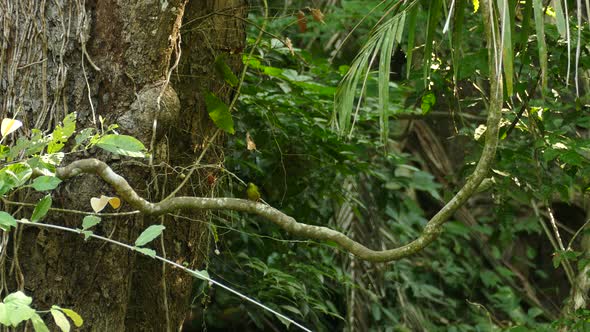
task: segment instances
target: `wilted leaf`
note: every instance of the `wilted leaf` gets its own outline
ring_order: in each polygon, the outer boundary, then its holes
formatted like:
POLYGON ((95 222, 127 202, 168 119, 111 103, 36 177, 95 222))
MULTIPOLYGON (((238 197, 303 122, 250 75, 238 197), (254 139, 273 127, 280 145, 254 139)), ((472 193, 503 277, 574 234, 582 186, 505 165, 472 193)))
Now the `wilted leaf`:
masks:
POLYGON ((110 204, 114 209, 118 209, 120 207, 121 203, 120 199, 117 197, 111 197, 103 195, 102 194, 100 198, 96 198, 96 197, 91 198, 90 203, 93 210, 93 211, 97 213, 101 211, 105 208, 107 204, 110 204))
POLYGON ((297 16, 297 22, 299 29, 300 32, 302 33, 306 32, 307 28, 307 20, 305 16, 305 13, 301 11, 298 11, 297 16))
POLYGON ((289 50, 292 56, 294 56, 294 51, 291 39, 287 37, 285 40, 285 44, 286 46, 289 50))
POLYGON ((311 8, 309 9, 315 21, 325 24, 324 19, 324 15, 321 11, 320 9, 315 8, 311 8))
POLYGON ((246 134, 247 149, 251 151, 254 150, 256 150, 256 145, 255 143, 252 139, 248 131, 246 134))

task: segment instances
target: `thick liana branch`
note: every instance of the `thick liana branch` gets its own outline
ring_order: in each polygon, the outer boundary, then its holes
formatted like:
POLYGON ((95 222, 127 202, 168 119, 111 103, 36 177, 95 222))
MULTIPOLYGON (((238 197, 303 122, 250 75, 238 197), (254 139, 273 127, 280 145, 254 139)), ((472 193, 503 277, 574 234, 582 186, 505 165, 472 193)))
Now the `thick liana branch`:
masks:
POLYGON ((326 227, 310 225, 298 222, 292 217, 266 204, 243 199, 231 198, 181 197, 171 197, 157 203, 152 203, 139 196, 123 177, 114 172, 107 164, 96 159, 86 159, 75 161, 64 167, 57 169, 56 175, 63 180, 85 173, 98 175, 115 189, 120 197, 134 208, 147 215, 161 215, 182 209, 195 210, 230 210, 254 214, 269 220, 293 235, 321 241, 332 241, 361 259, 374 262, 387 262, 407 257, 422 250, 440 236, 443 224, 474 194, 487 174, 494 159, 498 140, 498 133, 503 100, 501 75, 499 75, 500 61, 498 55, 491 52, 498 49, 498 31, 493 22, 492 13, 489 9, 490 0, 482 1, 482 8, 490 52, 490 101, 487 120, 486 141, 479 161, 473 173, 458 192, 426 225, 420 236, 412 242, 397 248, 380 251, 372 250, 346 236, 342 233, 326 227))

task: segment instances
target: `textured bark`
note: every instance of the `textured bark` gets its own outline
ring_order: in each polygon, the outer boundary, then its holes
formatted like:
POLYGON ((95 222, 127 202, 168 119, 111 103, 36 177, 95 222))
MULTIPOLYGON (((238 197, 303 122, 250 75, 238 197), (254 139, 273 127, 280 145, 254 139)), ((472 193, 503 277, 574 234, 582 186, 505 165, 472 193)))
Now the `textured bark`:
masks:
MULTIPOLYGON (((245 16, 244 0, 191 1, 61 0, 53 1, 27 0, 0 0, 0 117, 15 116, 25 121, 25 133, 33 128, 52 129, 67 113, 78 112, 78 127, 99 126, 98 117, 102 116, 107 124, 120 123, 119 131, 139 138, 146 146, 155 148, 155 166, 161 161, 177 165, 191 164, 213 129, 205 111, 202 95, 209 90, 228 101, 231 91, 213 72, 213 60, 222 53, 228 53, 228 65, 238 68, 245 38, 242 21, 236 18, 245 16), (182 54, 175 79, 167 85, 166 80, 170 68, 176 63, 180 36, 182 54), (159 130, 152 141, 152 124, 156 117, 159 130)), ((86 242, 74 235, 26 227, 3 239, 6 250, 1 257, 3 295, 20 288, 33 297, 37 308, 47 308, 54 304, 75 309, 84 317, 84 331, 156 331, 177 330, 189 308, 189 299, 193 278, 168 268, 163 279, 163 265, 123 249, 94 241, 86 242)), ((200 268, 208 253, 208 233, 203 224, 139 217, 104 218, 95 232, 130 244, 148 224, 164 222, 167 228, 164 235, 165 253, 157 240, 151 246, 173 261, 184 262, 194 268, 200 268)), ((178 181, 166 169, 140 166, 95 150, 96 155, 122 174, 144 197, 157 199, 166 195, 178 181)), ((69 180, 54 195, 54 205, 88 211, 90 197, 112 194, 112 189, 96 176, 69 180)), ((80 228, 80 215, 52 215, 48 222, 80 228)), ((213 188, 197 184, 190 193, 202 195, 213 188)), ((30 217, 30 210, 15 211, 3 206, 4 211, 21 213, 21 217, 30 217)), ((39 197, 25 194, 13 199, 33 201, 39 197)), ((206 159, 218 161, 213 149, 206 159)), ((82 157, 74 154, 70 160, 82 157)))

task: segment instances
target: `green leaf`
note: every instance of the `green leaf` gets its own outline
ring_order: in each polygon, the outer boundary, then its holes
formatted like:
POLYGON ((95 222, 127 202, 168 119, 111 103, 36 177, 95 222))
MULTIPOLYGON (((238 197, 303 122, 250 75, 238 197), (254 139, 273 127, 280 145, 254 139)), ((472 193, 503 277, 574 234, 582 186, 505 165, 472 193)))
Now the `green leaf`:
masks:
POLYGON ((76 112, 68 114, 63 121, 63 126, 58 125, 54 130, 51 136, 52 138, 47 147, 47 152, 51 154, 51 153, 55 153, 61 150, 65 144, 66 141, 72 136, 75 131, 76 127, 76 112))
POLYGON ((64 314, 58 309, 55 308, 55 305, 50 311, 52 315, 57 326, 64 332, 69 332, 71 328, 71 326, 68 320, 64 314))
POLYGON ((16 219, 12 217, 13 216, 8 213, 3 211, 0 211, 0 228, 5 231, 7 231, 11 228, 9 226, 16 227, 17 223, 16 219))
POLYGON ((33 326, 35 332, 50 332, 45 323, 40 316, 36 313, 30 319, 33 326))
POLYGON ((92 215, 88 215, 83 218, 83 222, 82 226, 83 230, 86 230, 100 223, 101 222, 101 218, 97 216, 92 215))
POLYGON ((140 141, 135 138, 131 136, 125 135, 121 135, 110 134, 108 135, 102 136, 95 145, 107 151, 117 154, 132 157, 145 157, 145 149, 144 145, 140 141))
POLYGON ((35 207, 31 217, 31 222, 36 222, 42 219, 47 213, 52 204, 52 200, 51 195, 46 195, 44 198, 39 201, 35 207))
POLYGON ((135 250, 139 252, 152 258, 154 258, 156 255, 156 251, 152 249, 148 248, 134 247, 134 251, 135 250))
POLYGON ((36 178, 35 178, 32 184, 31 185, 35 190, 40 191, 49 191, 55 189, 62 181, 62 180, 54 176, 40 176, 36 178))
POLYGON ((226 55, 227 54, 223 53, 216 57, 214 62, 215 70, 230 86, 235 87, 240 83, 238 79, 229 66, 225 62, 226 55))
POLYGON ((202 271, 196 270, 193 271, 191 271, 191 274, 197 278, 203 280, 207 280, 207 281, 211 278, 206 270, 200 270, 202 271))
POLYGON ((421 107, 422 111, 423 112, 421 113, 425 115, 429 113, 436 102, 436 98, 434 94, 435 93, 430 92, 426 94, 422 97, 421 107))
POLYGON ((0 170, 0 196, 6 193, 15 187, 19 187, 25 184, 32 175, 32 169, 28 164, 24 163, 18 163, 7 166, 0 170))
POLYGON ((22 322, 27 320, 33 317, 36 313, 30 306, 32 298, 27 296, 20 291, 13 293, 6 296, 3 303, 0 303, 0 323, 9 326, 15 327, 22 322))
POLYGON ((210 118, 211 118, 216 126, 221 129, 230 134, 235 134, 233 119, 228 106, 212 93, 207 93, 205 97, 205 101, 210 118))
POLYGON ((165 228, 163 225, 151 225, 146 229, 142 232, 135 242, 135 246, 140 247, 148 243, 160 235, 165 228))
POLYGON ((84 240, 87 241, 94 233, 91 231, 81 231, 80 233, 84 235, 84 240))
POLYGON ((68 316, 73 322, 76 327, 81 327, 83 324, 83 320, 81 316, 76 312, 70 309, 60 308, 60 310, 68 316))

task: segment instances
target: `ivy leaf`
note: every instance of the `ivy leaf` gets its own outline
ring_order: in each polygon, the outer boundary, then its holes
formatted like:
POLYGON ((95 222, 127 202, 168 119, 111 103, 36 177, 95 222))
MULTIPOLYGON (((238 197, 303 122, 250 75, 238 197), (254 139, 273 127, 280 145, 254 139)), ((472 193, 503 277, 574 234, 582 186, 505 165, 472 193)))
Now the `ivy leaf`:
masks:
POLYGON ((57 326, 64 332, 69 332, 71 328, 71 326, 65 315, 58 309, 55 308, 55 305, 50 311, 52 315, 57 326))
POLYGON ((101 218, 93 215, 88 215, 83 218, 83 225, 82 223, 83 230, 86 230, 100 223, 101 222, 101 218))
POLYGON ((146 229, 142 232, 135 242, 135 246, 140 247, 150 242, 154 239, 160 235, 165 228, 163 225, 151 225, 146 229))
POLYGON ((221 129, 230 134, 235 134, 233 118, 230 113, 228 106, 222 101, 218 97, 211 93, 207 93, 205 97, 205 101, 210 118, 211 118, 216 126, 221 129))
POLYGON ((47 213, 52 204, 52 199, 50 195, 48 195, 41 199, 37 204, 34 209, 33 213, 31 217, 31 222, 36 222, 42 219, 47 213))
POLYGON ((16 219, 12 217, 9 213, 2 211, 0 211, 0 228, 5 231, 7 231, 11 228, 9 226, 16 227, 17 223, 16 219))
POLYGON ((145 153, 146 148, 140 141, 135 138, 131 136, 125 135, 121 135, 110 134, 108 135, 102 136, 95 145, 107 151, 117 154, 132 157, 145 157, 145 153))
POLYGON ((31 185, 35 190, 40 191, 49 191, 55 189, 62 181, 62 180, 54 176, 40 176, 36 178, 35 178, 32 184, 31 185))

